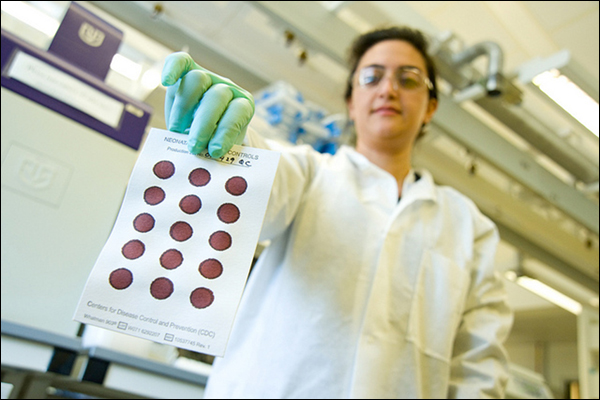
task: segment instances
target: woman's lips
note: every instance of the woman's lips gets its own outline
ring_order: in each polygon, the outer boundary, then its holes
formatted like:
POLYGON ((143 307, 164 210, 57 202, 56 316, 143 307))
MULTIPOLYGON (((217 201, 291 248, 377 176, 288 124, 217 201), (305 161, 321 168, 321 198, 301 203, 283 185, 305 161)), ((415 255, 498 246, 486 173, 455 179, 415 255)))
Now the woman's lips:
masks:
POLYGON ((400 110, 397 109, 393 107, 380 107, 373 110, 373 113, 375 113, 379 115, 396 115, 401 114, 400 110))

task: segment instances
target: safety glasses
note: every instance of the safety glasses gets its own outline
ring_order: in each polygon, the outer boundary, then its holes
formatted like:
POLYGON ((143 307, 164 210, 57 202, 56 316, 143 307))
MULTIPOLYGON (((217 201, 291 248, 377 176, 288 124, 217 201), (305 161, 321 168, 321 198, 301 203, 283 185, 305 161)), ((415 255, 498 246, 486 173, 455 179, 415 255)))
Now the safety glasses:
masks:
MULTIPOLYGON (((400 88, 409 91, 415 91, 424 88, 431 90, 433 89, 433 85, 427 76, 418 68, 410 66, 402 66, 395 70, 392 76, 392 82, 397 91, 400 88)), ((362 68, 358 73, 358 85, 365 88, 376 88, 386 75, 386 70, 384 66, 372 65, 362 68)))

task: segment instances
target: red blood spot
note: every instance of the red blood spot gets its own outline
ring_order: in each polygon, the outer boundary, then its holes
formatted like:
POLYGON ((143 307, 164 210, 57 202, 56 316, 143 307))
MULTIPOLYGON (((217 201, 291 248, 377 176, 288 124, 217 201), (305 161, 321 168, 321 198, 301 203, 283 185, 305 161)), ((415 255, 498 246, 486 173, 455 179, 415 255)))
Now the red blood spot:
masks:
POLYGON ((175 249, 169 249, 164 252, 160 257, 160 262, 161 266, 169 270, 177 268, 181 265, 183 261, 183 257, 181 252, 175 249))
POLYGON ((247 187, 247 183, 245 179, 241 177, 238 176, 230 178, 226 183, 225 186, 226 191, 234 196, 238 196, 242 194, 246 191, 247 187))
POLYGON ((179 206, 182 211, 188 214, 194 214, 199 211, 202 205, 201 201, 199 197, 195 195, 187 195, 180 200, 179 206))
POLYGON ((151 295, 155 298, 160 300, 168 298, 173 292, 174 288, 172 281, 165 277, 161 277, 154 280, 151 284, 150 289, 151 295))
POLYGON ((174 173, 175 171, 175 167, 173 163, 170 161, 164 160, 155 164, 153 168, 153 171, 156 176, 161 179, 167 179, 171 177, 174 173))
POLYGON ((203 168, 198 168, 191 171, 188 177, 190 183, 195 186, 199 187, 204 186, 208 184, 211 178, 210 172, 203 168))
POLYGON ((191 293, 190 297, 190 301, 192 305, 196 308, 202 309, 207 307, 211 305, 214 300, 214 296, 213 292, 209 289, 204 287, 201 287, 196 289, 191 293))
POLYGON ((134 219, 133 224, 135 229, 140 232, 144 233, 149 231, 154 228, 155 220, 150 214, 146 213, 141 213, 134 219))
POLYGON ((215 259, 207 259, 202 262, 199 267, 199 271, 201 275, 208 279, 214 279, 218 277, 222 274, 223 270, 222 263, 215 259))
POLYGON ((144 195, 144 199, 147 204, 152 205, 156 205, 162 202, 165 198, 165 193, 163 189, 159 187, 155 186, 154 186, 145 190, 144 195))
POLYGON ((217 231, 212 234, 209 239, 209 243, 211 247, 212 247, 216 250, 222 251, 227 249, 231 246, 232 242, 232 238, 231 238, 230 234, 224 231, 217 231))
POLYGON ((126 243, 122 248, 122 253, 125 258, 133 260, 139 258, 145 252, 145 247, 144 243, 139 240, 135 239, 126 243))
POLYGON ((173 224, 170 229, 170 234, 173 239, 180 242, 187 240, 192 236, 193 232, 192 227, 187 223, 182 221, 178 221, 173 224))
POLYGON ((240 216, 240 212, 237 206, 233 204, 229 203, 225 203, 219 207, 218 212, 217 210, 217 215, 220 220, 225 223, 233 223, 238 220, 240 216))
POLYGON ((111 272, 109 278, 109 282, 112 287, 116 289, 121 290, 126 288, 130 286, 133 280, 133 275, 128 269, 124 268, 120 268, 111 272))

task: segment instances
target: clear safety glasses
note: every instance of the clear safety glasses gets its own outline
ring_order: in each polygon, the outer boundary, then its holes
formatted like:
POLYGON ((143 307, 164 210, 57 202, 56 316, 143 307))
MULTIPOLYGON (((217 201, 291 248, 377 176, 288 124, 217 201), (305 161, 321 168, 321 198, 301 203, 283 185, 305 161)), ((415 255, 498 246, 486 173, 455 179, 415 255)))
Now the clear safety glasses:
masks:
MULTIPOLYGON (((408 91, 415 91, 425 87, 429 90, 433 90, 433 85, 427 76, 418 68, 410 66, 404 66, 397 69, 392 76, 392 82, 395 88, 397 89, 401 88, 408 91)), ((386 75, 386 69, 382 66, 373 65, 362 68, 358 73, 358 82, 359 86, 367 88, 376 88, 386 75)))

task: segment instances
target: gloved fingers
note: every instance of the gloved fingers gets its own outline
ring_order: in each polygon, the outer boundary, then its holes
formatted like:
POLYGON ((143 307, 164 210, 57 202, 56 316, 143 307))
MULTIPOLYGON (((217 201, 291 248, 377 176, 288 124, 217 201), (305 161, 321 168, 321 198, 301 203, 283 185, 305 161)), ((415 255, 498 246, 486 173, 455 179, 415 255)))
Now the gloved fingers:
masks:
POLYGON ((193 154, 197 154, 204 150, 215 132, 220 119, 227 112, 228 106, 234 95, 229 86, 222 84, 217 84, 210 87, 204 94, 197 109, 194 114, 189 133, 188 146, 188 150, 193 154))
POLYGON ((178 84, 168 87, 165 102, 165 116, 167 129, 176 132, 182 133, 190 127, 198 104, 205 93, 211 87, 211 80, 207 73, 199 70, 194 70, 189 72, 180 79, 178 84))
POLYGON ((173 104, 180 82, 178 81, 177 83, 171 86, 167 87, 166 91, 164 109, 165 121, 168 130, 169 124, 171 112, 173 104))
POLYGON ((212 72, 205 70, 210 76, 213 84, 219 83, 223 83, 229 86, 233 93, 235 98, 242 97, 248 100, 252 110, 252 113, 254 113, 255 106, 254 105, 254 100, 252 94, 246 90, 239 86, 229 79, 221 76, 212 72))
POLYGON ((161 75, 161 81, 164 86, 170 86, 176 83, 176 82, 190 71, 194 69, 201 69, 193 60, 191 56, 184 52, 176 52, 167 56, 164 63, 161 75))
POLYGON ((186 75, 189 71, 198 67, 189 54, 182 52, 176 52, 167 56, 164 63, 161 75, 161 81, 164 86, 167 86, 167 93, 165 97, 165 105, 164 109, 167 128, 169 128, 169 124, 174 100, 177 94, 177 91, 181 82, 180 78, 186 75))
POLYGON ((209 143, 208 147, 208 151, 212 158, 217 158, 222 157, 228 153, 234 145, 241 145, 244 139, 247 127, 242 128, 242 132, 237 132, 230 126, 228 126, 217 130, 217 133, 213 137, 209 143))
POLYGON ((205 69, 195 63, 189 54, 182 52, 177 52, 166 57, 161 77, 163 85, 167 86, 167 93, 165 99, 165 120, 168 129, 177 132, 185 132, 189 129, 190 136, 188 147, 191 153, 196 154, 203 150, 210 142, 209 149, 212 156, 219 157, 226 153, 234 143, 241 143, 244 138, 247 126, 254 112, 254 101, 251 94, 228 79, 205 69))
POLYGON ((244 142, 245 137, 248 126, 245 126, 242 130, 238 135, 234 143, 234 144, 238 145, 242 145, 244 142))
POLYGON ((214 135, 210 140, 208 147, 209 154, 215 158, 221 157, 229 151, 233 145, 243 141, 247 127, 254 113, 253 106, 249 100, 243 97, 239 97, 232 100, 218 123, 216 131, 214 135))

